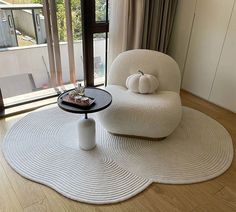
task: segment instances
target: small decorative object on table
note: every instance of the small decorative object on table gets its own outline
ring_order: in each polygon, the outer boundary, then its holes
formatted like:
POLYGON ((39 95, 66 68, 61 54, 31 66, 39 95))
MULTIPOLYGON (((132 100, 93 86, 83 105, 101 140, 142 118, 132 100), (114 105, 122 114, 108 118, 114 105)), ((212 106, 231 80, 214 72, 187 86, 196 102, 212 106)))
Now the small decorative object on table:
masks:
POLYGON ((78 86, 73 90, 69 92, 69 97, 73 100, 74 100, 76 96, 82 96, 80 97, 84 96, 85 92, 85 87, 80 84, 82 83, 78 83, 78 86))
POLYGON ((63 96, 63 99, 62 99, 65 104, 69 104, 73 106, 89 107, 90 106, 95 102, 95 99, 90 97, 85 96, 85 87, 83 86, 79 83, 77 87, 73 90, 68 93, 68 95, 63 96))
POLYGON ((75 89, 78 93, 78 95, 83 96, 85 95, 85 87, 80 84, 82 83, 78 83, 78 85, 76 89, 75 89))

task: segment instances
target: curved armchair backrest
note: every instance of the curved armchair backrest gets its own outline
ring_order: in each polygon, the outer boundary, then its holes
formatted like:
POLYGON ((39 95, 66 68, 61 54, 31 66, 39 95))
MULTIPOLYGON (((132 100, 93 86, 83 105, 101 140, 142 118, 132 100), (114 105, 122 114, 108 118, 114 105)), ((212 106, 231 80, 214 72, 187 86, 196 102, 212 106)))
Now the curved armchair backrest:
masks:
POLYGON ((181 77, 179 68, 176 62, 169 56, 165 54, 156 51, 140 49, 135 49, 137 50, 132 50, 121 53, 113 62, 110 69, 108 76, 108 85, 120 85, 125 87, 127 77, 135 73, 139 70, 143 71, 144 73, 153 75, 157 77, 160 83, 158 90, 161 91, 174 91, 179 93, 181 77))

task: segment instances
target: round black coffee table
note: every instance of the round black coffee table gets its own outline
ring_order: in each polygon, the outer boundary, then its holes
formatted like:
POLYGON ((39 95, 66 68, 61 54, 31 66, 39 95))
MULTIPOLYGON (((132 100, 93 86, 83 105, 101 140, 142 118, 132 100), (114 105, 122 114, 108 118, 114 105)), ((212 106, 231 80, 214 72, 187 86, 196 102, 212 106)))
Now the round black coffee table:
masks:
POLYGON ((62 101, 62 98, 67 95, 72 90, 69 90, 63 93, 58 97, 57 102, 59 107, 65 111, 73 113, 85 114, 85 119, 83 119, 79 120, 78 126, 78 130, 79 144, 80 148, 85 150, 89 150, 95 147, 96 146, 95 133, 95 123, 94 119, 90 118, 89 119, 87 113, 91 113, 98 112, 105 109, 105 108, 109 107, 112 102, 112 97, 110 93, 104 90, 97 88, 91 88, 87 87, 89 88, 85 88, 85 96, 87 96, 95 99, 95 102, 89 107, 83 108, 85 107, 74 106, 66 104, 62 101))

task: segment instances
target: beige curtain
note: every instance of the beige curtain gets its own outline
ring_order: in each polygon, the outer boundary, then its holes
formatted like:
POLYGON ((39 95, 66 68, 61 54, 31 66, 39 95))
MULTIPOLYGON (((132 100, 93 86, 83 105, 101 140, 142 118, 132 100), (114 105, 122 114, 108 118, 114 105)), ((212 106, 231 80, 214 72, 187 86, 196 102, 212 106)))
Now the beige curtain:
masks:
POLYGON ((141 48, 146 49, 150 49, 160 51, 166 53, 171 33, 175 12, 177 5, 178 0, 111 0, 111 16, 109 32, 109 64, 113 61, 116 56, 120 53, 127 50, 141 48))

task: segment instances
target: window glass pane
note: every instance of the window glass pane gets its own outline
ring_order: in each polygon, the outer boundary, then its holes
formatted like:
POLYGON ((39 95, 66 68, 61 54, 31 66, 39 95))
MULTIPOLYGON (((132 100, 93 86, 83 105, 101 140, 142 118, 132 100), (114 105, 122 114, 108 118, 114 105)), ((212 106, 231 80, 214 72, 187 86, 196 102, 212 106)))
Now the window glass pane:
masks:
POLYGON ((96 33, 95 32, 93 41, 94 43, 94 77, 95 85, 104 83, 105 81, 105 74, 106 60, 105 56, 106 46, 106 33, 96 33))
POLYGON ((72 18, 72 22, 73 34, 74 40, 82 40, 82 32, 81 11, 81 4, 80 0, 72 0, 71 2, 72 18))
POLYGON ((3 97, 5 106, 26 101, 31 99, 49 95, 51 93, 55 93, 55 89, 51 89, 50 74, 48 57, 46 41, 46 37, 44 17, 42 13, 42 3, 40 7, 33 3, 40 3, 40 1, 34 0, 5 0, 0 6, 4 4, 8 8, 0 10, 0 83, 0 87, 3 97), (22 7, 21 9, 14 9, 15 4, 22 7))
POLYGON ((98 0, 94 1, 96 2, 95 6, 96 18, 96 22, 105 22, 106 20, 106 0, 98 0))
MULTIPOLYGON (((8 12, 0 9, 0 86, 3 96, 5 105, 9 105, 51 95, 56 93, 58 89, 53 87, 51 81, 51 77, 46 39, 46 32, 42 8, 32 8, 17 10, 8 10, 8 12)), ((81 81, 84 79, 83 62, 81 14, 81 5, 80 0, 71 0, 72 25, 74 44, 74 48, 76 80, 81 81)), ((58 31, 60 43, 60 48, 62 71, 62 76, 64 84, 70 84, 70 70, 69 65, 66 27, 65 4, 65 0, 55 0, 56 4, 58 31)), ((94 34, 94 66, 95 84, 104 83, 104 78, 106 62, 106 33, 94 34)), ((106 0, 95 0, 96 4, 96 22, 102 22, 106 21, 106 0)), ((4 0, 14 6, 14 4, 42 4, 44 0, 4 0)))
MULTIPOLYGON (((72 0, 71 3, 72 26, 73 33, 74 47, 74 51, 76 78, 77 81, 81 81, 84 79, 83 64, 83 59, 82 38, 82 34, 81 13, 81 4, 80 0, 72 0)), ((64 84, 70 84, 70 75, 68 53, 67 38, 66 23, 65 8, 65 4, 64 0, 57 0, 57 16, 58 30, 60 42, 61 57, 62 69, 63 70, 62 75, 64 84)))
POLYGON ((33 4, 38 0, 6 0, 1 2, 0 6, 6 6, 9 8, 4 8, 0 10, 0 48, 9 47, 25 46, 29 46, 37 44, 42 44, 46 43, 46 36, 45 29, 44 18, 42 14, 42 8, 38 8, 38 5, 33 4), (17 10, 13 8, 15 4, 21 5, 21 3, 28 6, 31 4, 32 7, 26 9, 26 8, 19 9, 17 10))
MULTIPOLYGON (((56 88, 52 88, 49 61, 46 40, 44 17, 42 13, 42 9, 35 9, 32 14, 32 9, 28 10, 13 10, 8 11, 0 10, 0 87, 3 97, 5 106, 55 94, 57 90, 56 88), (35 18, 33 21, 33 13, 35 18)), ((83 69, 82 43, 81 38, 82 33, 81 24, 81 9, 80 0, 71 0, 72 22, 74 45, 76 80, 81 82, 84 78, 83 69)), ((61 57, 63 82, 66 84, 70 84, 70 76, 68 55, 65 10, 64 0, 56 0, 58 31, 60 42, 60 51, 61 57)), ((6 2, 14 4, 32 4, 36 3, 42 4, 43 0, 5 0, 6 2)))

